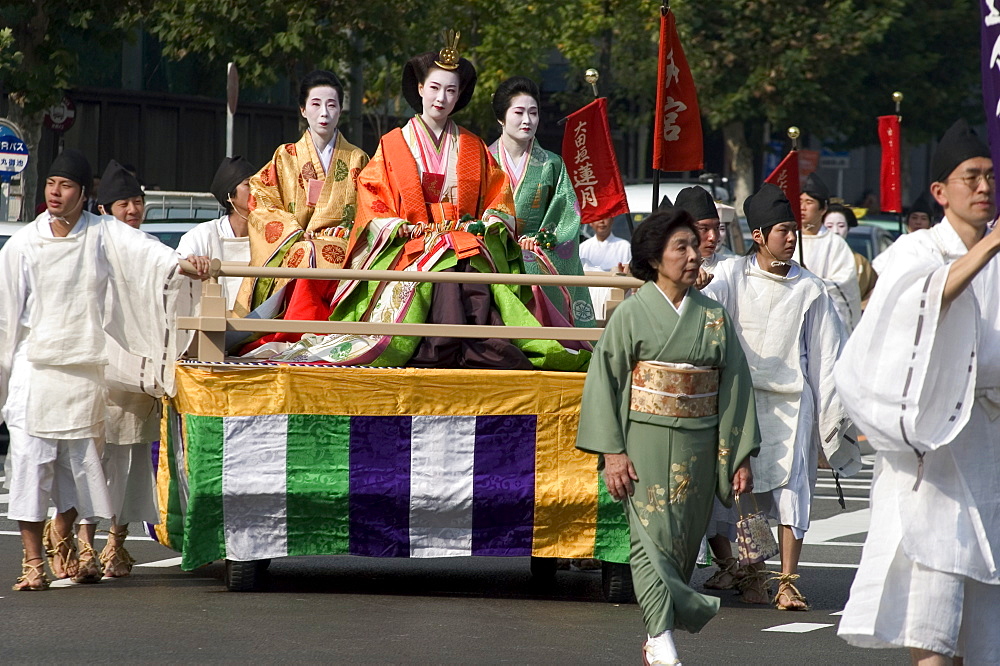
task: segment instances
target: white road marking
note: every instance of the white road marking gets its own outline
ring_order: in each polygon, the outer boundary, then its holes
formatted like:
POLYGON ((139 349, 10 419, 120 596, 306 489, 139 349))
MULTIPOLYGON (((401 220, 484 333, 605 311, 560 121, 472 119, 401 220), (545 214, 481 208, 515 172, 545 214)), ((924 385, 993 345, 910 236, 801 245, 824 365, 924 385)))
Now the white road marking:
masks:
POLYGON ((843 610, 829 614, 832 616, 842 616, 844 612, 843 610))
POLYGON ((797 622, 793 623, 785 624, 761 630, 767 632, 798 633, 806 633, 825 628, 834 626, 833 624, 821 623, 814 623, 797 622))
MULTIPOLYGON (((126 541, 140 541, 154 543, 150 537, 144 533, 133 535, 126 536, 126 541)), ((20 536, 20 531, 6 531, 0 530, 0 536, 20 536)), ((98 533, 95 537, 95 541, 107 540, 107 535, 98 533)), ((7 515, 5 514, 0 514, 0 516, 7 515)))
MULTIPOLYGON (((832 495, 828 496, 824 495, 814 495, 812 499, 831 500, 837 501, 841 498, 832 495)), ((845 496, 843 499, 847 501, 869 502, 869 498, 865 497, 857 497, 845 496)))
MULTIPOLYGON (((814 568, 833 568, 856 569, 860 566, 858 564, 840 563, 816 562, 812 562, 800 561, 798 564, 799 567, 814 568)), ((775 559, 766 561, 770 564, 780 568, 780 560, 775 559)))
POLYGON ((815 544, 827 542, 843 537, 867 532, 869 527, 871 514, 869 507, 855 511, 836 514, 828 518, 811 521, 809 529, 805 535, 804 544, 815 544))
POLYGON ((182 557, 174 557, 176 558, 171 558, 147 563, 135 564, 134 567, 168 568, 181 565, 182 557))
POLYGON ((817 544, 809 544, 809 545, 817 547, 837 546, 842 547, 862 547, 865 545, 864 542, 837 542, 830 541, 817 544))

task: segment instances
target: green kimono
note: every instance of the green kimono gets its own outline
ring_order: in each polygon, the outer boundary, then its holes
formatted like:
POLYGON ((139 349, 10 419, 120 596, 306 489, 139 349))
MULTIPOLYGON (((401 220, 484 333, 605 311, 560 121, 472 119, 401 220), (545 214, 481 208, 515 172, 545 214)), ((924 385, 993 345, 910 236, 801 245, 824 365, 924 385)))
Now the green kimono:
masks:
POLYGON ((631 536, 631 562, 633 582, 650 636, 678 627, 696 633, 718 612, 719 599, 696 593, 688 584, 712 512, 713 496, 731 506, 731 480, 742 461, 759 451, 759 437, 750 372, 732 323, 723 306, 690 288, 680 316, 655 284, 647 283, 615 310, 595 350, 585 382, 577 442, 578 449, 598 454, 627 453, 639 475, 634 494, 625 505, 631 536), (671 417, 629 410, 633 367, 643 359, 719 368, 718 415, 690 418, 671 417))
MULTIPOLYGON (((583 268, 579 255, 580 213, 577 199, 562 159, 558 155, 542 148, 537 141, 533 141, 524 174, 514 192, 517 227, 522 235, 533 237, 543 228, 556 236, 556 246, 540 250, 560 275, 584 275, 583 268)), ((588 287, 568 287, 569 303, 560 287, 543 287, 544 291, 551 301, 571 323, 580 327, 594 327, 596 322, 588 287)), ((523 253, 526 272, 533 275, 548 272, 547 268, 543 270, 535 254, 527 251, 523 253)), ((499 139, 488 148, 503 168, 505 164, 500 158, 501 143, 499 139)))

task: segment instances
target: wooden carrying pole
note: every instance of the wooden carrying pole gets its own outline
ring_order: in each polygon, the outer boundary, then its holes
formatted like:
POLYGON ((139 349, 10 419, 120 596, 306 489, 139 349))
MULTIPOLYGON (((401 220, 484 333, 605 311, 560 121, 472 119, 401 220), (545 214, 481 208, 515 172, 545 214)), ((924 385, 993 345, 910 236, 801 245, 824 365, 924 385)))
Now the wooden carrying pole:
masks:
MULTIPOLYGON (((177 318, 178 329, 196 330, 197 359, 208 362, 222 362, 225 357, 225 332, 230 331, 264 333, 273 332, 326 335, 331 334, 433 336, 464 338, 541 339, 576 341, 597 341, 604 329, 598 328, 467 325, 461 326, 438 324, 256 319, 227 318, 226 303, 217 280, 219 276, 246 277, 265 277, 342 280, 530 285, 534 284, 562 286, 602 286, 628 289, 640 287, 643 281, 622 276, 579 276, 403 271, 365 271, 337 269, 248 267, 244 264, 213 259, 211 263, 212 278, 204 284, 199 316, 182 316, 177 318)), ((193 266, 181 259, 181 267, 192 273, 193 266)))

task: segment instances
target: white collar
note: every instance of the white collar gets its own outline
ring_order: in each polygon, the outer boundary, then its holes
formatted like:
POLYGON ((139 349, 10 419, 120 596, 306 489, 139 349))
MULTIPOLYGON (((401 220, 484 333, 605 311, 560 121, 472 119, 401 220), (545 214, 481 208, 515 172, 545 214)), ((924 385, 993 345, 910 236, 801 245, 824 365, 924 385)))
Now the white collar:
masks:
POLYGON ((689 300, 687 290, 685 293, 680 304, 676 306, 673 302, 657 284, 654 281, 653 283, 659 293, 663 296, 666 301, 674 310, 679 316, 682 314, 689 300))

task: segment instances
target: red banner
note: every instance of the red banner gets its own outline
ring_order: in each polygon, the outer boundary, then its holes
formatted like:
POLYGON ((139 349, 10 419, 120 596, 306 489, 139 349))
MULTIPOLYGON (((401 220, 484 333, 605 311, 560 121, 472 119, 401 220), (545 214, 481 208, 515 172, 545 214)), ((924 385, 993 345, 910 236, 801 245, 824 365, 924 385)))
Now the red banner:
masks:
POLYGON ((898 116, 892 115, 878 117, 878 129, 882 151, 880 178, 880 199, 882 211, 899 213, 903 212, 902 203, 902 191, 900 165, 901 153, 900 149, 901 139, 901 130, 898 116))
POLYGON ((629 212, 623 184, 611 138, 607 115, 605 98, 600 98, 567 117, 562 147, 562 155, 573 187, 581 208, 581 223, 587 223, 629 212))
POLYGON ((800 176, 798 160, 798 151, 792 150, 764 181, 775 185, 781 189, 789 201, 799 227, 801 228, 800 185, 800 176))
POLYGON ((653 168, 663 171, 686 171, 704 169, 704 154, 701 121, 695 85, 677 34, 676 23, 673 13, 668 10, 661 15, 658 69, 658 83, 654 131, 653 168))

